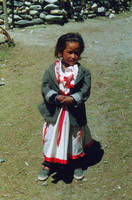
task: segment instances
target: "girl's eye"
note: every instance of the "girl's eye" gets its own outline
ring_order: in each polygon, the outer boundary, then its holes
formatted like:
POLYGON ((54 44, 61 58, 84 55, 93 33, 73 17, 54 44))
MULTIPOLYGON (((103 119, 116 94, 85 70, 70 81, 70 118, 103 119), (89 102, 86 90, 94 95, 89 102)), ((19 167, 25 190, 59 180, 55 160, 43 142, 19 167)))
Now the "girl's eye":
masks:
POLYGON ((71 54, 74 53, 70 51, 67 53, 71 54))
POLYGON ((68 52, 68 54, 72 54, 79 55, 81 54, 77 51, 78 52, 70 52, 72 51, 68 52))

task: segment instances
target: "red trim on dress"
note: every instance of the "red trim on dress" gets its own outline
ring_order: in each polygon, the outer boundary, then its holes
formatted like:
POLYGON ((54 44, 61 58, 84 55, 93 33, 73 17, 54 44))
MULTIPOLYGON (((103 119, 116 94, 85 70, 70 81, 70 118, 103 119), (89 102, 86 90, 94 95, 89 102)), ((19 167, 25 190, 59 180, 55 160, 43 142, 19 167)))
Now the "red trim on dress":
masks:
POLYGON ((58 135, 57 142, 57 146, 59 146, 61 138, 62 133, 62 129, 65 117, 66 108, 64 107, 61 114, 59 122, 59 126, 58 135))
POLYGON ((88 148, 92 146, 94 142, 94 140, 91 140, 91 142, 87 144, 84 145, 84 148, 88 148))
POLYGON ((73 159, 77 159, 84 156, 86 154, 83 152, 77 155, 68 155, 69 158, 73 159))
MULTIPOLYGON (((46 161, 52 163, 67 164, 68 161, 66 160, 64 160, 52 157, 51 158, 47 157, 44 155, 44 161, 46 161)), ((75 159, 77 159, 81 157, 85 156, 85 153, 83 152, 77 155, 72 155, 68 154, 68 158, 75 159)), ((91 140, 91 142, 85 145, 84 148, 87 148, 92 146, 94 142, 94 140, 91 140)))
POLYGON ((46 125, 44 129, 43 130, 43 135, 42 142, 44 145, 44 141, 47 131, 48 127, 48 123, 46 123, 46 125))
POLYGON ((49 158, 44 155, 44 161, 45 161, 49 162, 54 163, 67 164, 67 160, 63 160, 56 158, 51 157, 53 158, 49 158))
MULTIPOLYGON (((64 160, 56 158, 51 157, 53 158, 46 157, 44 154, 44 161, 46 161, 52 163, 66 164, 67 164, 68 161, 66 160, 64 160)), ((68 157, 72 159, 79 159, 77 158, 82 157, 86 154, 83 152, 78 155, 70 155, 69 153, 68 157)))

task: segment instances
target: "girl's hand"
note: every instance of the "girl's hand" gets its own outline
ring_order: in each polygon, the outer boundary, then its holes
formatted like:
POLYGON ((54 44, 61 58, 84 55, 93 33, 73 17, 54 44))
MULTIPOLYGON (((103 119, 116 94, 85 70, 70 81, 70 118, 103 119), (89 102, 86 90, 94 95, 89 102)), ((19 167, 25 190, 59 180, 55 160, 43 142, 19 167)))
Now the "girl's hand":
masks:
POLYGON ((70 96, 64 96, 64 97, 60 103, 61 104, 65 105, 69 105, 73 103, 74 102, 74 98, 70 96))
POLYGON ((65 96, 61 95, 58 95, 56 99, 60 104, 63 100, 64 100, 65 96))

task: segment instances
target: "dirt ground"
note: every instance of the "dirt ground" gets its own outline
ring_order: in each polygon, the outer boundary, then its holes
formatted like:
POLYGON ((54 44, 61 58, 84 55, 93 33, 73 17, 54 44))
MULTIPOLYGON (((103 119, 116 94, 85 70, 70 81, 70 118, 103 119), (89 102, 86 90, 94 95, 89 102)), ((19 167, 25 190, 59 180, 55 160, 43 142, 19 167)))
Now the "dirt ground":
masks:
POLYGON ((0 163, 0 199, 25 200, 84 200, 131 200, 132 195, 131 190, 131 133, 130 135, 131 121, 130 113, 131 81, 130 70, 132 62, 132 39, 132 17, 130 12, 117 15, 112 19, 102 17, 94 19, 86 20, 83 22, 69 22, 63 26, 57 25, 43 25, 11 30, 9 32, 17 45, 13 48, 9 48, 5 45, 0 45, 0 82, 4 83, 0 88, 0 158, 6 159, 4 163, 0 163), (42 99, 40 90, 42 77, 45 69, 56 59, 53 57, 54 47, 59 36, 68 32, 78 32, 82 34, 86 46, 80 62, 86 67, 90 69, 92 76, 92 87, 90 99, 86 103, 88 121, 95 144, 87 153, 83 166, 85 177, 82 181, 77 181, 73 179, 72 172, 63 167, 54 166, 56 170, 60 169, 60 173, 53 172, 47 181, 41 182, 37 180, 37 176, 41 168, 41 164, 43 160, 42 153, 41 131, 42 131, 43 120, 37 109, 38 104, 41 103, 42 99))

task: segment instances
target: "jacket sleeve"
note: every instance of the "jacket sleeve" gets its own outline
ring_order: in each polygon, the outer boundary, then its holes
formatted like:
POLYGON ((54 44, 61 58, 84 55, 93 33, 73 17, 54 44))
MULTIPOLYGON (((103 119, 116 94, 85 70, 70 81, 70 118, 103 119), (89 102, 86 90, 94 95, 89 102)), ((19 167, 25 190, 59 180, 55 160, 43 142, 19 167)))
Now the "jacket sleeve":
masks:
POLYGON ((57 93, 54 89, 53 91, 51 84, 50 83, 51 76, 50 78, 49 72, 50 71, 46 70, 44 76, 42 80, 42 84, 41 89, 42 95, 44 99, 45 100, 49 103, 53 103, 52 98, 51 97, 58 94, 57 93))
POLYGON ((76 92, 70 95, 71 96, 73 97, 76 103, 76 106, 78 106, 86 101, 90 95, 91 85, 91 74, 89 70, 84 68, 83 75, 83 77, 80 81, 75 87, 78 88, 76 92))

